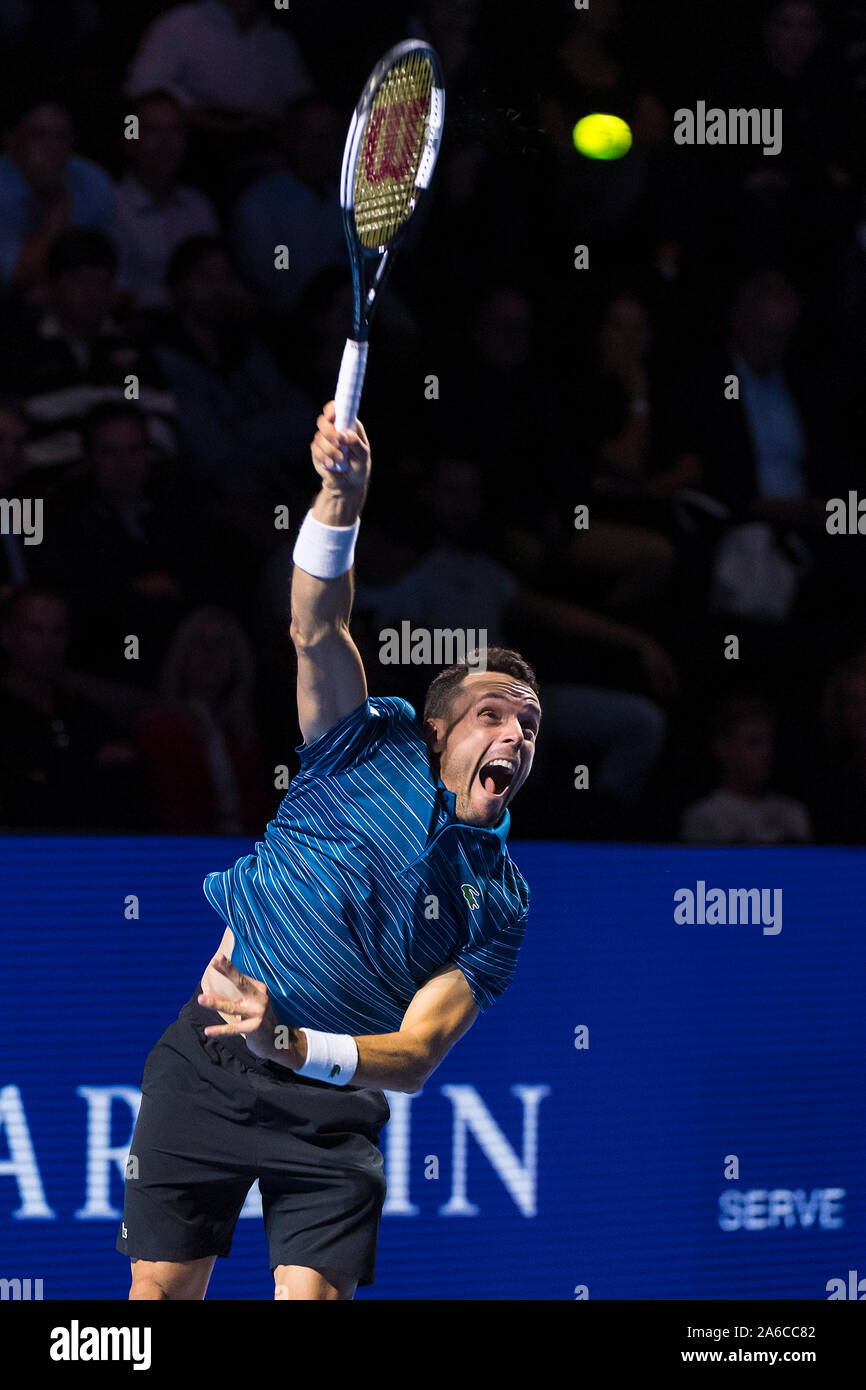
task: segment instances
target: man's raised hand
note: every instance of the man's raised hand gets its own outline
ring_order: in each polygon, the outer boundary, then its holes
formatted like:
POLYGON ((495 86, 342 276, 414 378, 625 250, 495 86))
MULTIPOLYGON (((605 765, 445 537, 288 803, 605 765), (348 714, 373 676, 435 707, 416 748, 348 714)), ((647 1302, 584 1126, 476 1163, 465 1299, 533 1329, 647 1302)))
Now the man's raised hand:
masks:
POLYGON ((335 426, 335 401, 329 401, 317 421, 317 432, 311 444, 312 460, 326 490, 362 501, 368 485, 371 459, 369 442, 360 420, 355 421, 356 428, 339 432, 335 426))

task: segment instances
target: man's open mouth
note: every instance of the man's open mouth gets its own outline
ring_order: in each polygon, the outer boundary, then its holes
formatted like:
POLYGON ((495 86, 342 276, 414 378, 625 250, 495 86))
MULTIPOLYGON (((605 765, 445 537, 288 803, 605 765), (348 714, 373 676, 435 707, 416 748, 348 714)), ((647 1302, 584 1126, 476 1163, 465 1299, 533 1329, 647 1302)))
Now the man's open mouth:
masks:
POLYGON ((479 773, 481 784, 489 794, 498 796, 503 794, 511 784, 517 771, 517 764, 507 759, 498 758, 490 761, 482 766, 479 773))

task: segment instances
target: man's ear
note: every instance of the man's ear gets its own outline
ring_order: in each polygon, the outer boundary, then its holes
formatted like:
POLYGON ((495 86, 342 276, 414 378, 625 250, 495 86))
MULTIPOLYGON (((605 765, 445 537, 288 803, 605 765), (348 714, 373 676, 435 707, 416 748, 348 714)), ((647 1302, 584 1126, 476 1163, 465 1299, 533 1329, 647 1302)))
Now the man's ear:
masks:
POLYGON ((445 739, 444 734, 444 721, 440 719, 426 719, 424 726, 424 736, 430 753, 437 755, 443 751, 445 739))

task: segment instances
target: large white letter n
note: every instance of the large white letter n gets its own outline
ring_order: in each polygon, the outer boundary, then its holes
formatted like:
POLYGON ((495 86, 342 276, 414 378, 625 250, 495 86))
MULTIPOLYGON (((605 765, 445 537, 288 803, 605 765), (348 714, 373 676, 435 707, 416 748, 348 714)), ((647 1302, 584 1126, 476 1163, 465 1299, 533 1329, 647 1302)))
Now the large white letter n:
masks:
POLYGON ((451 1102, 453 1109, 452 1193, 448 1202, 440 1208, 440 1215, 477 1215, 480 1209, 468 1200, 466 1193, 467 1179, 467 1131, 471 1129, 473 1136, 505 1186, 521 1213, 528 1218, 536 1214, 538 1109, 541 1101, 550 1091, 550 1086, 513 1085, 510 1089, 523 1105, 523 1123, 522 1160, 517 1155, 487 1109, 474 1087, 467 1085, 443 1085, 441 1090, 451 1102))

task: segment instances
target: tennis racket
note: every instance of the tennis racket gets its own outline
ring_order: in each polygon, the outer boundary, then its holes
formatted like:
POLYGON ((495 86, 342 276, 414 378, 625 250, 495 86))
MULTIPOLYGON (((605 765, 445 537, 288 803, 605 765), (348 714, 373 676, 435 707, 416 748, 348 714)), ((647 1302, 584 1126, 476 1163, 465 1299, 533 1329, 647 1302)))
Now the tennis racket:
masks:
MULTIPOLYGON (((442 136, 445 98, 439 58, 428 44, 408 39, 389 50, 370 74, 353 115, 344 150, 341 177, 341 205, 352 270, 354 298, 353 336, 346 341, 335 396, 337 430, 353 428, 363 390, 371 321, 398 244, 432 176, 442 136)), ((332 471, 345 472, 346 464, 337 462, 332 471)))

